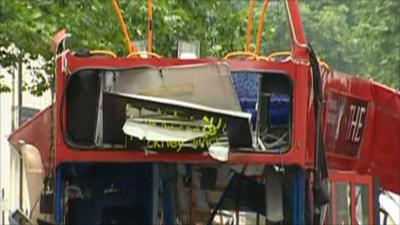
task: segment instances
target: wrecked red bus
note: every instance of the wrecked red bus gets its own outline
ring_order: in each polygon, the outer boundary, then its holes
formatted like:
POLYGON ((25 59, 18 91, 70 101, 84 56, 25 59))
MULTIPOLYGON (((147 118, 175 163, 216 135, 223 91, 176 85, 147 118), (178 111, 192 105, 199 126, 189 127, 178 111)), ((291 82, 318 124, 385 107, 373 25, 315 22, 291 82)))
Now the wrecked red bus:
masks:
MULTIPOLYGON (((134 51, 127 57, 118 57, 107 51, 76 52, 63 47, 68 34, 63 31, 57 34, 53 42, 56 64, 56 92, 54 108, 54 139, 54 151, 45 153, 52 159, 48 164, 48 191, 42 194, 43 212, 50 213, 55 224, 301 224, 380 224, 379 192, 383 188, 399 194, 399 176, 400 96, 396 91, 376 83, 336 72, 320 61, 306 39, 296 1, 286 0, 286 5, 291 42, 291 52, 263 56, 247 51, 230 53, 223 59, 198 58, 194 59, 163 58, 149 50, 141 52, 134 51), (389 134, 383 135, 385 130, 390 130, 389 134)), ((11 139, 23 138, 22 131, 17 131, 11 139)))

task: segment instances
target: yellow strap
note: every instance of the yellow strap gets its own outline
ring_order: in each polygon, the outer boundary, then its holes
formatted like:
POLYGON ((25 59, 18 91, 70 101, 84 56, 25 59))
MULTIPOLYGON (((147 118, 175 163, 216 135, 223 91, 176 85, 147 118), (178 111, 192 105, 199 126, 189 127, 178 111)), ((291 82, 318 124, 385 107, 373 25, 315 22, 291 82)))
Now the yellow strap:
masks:
POLYGON ((91 50, 90 53, 92 55, 106 55, 110 56, 114 58, 117 58, 117 55, 114 53, 110 51, 106 50, 91 50))
POLYGON ((258 57, 255 53, 251 52, 250 52, 236 51, 238 52, 233 52, 229 53, 226 55, 225 55, 224 59, 228 59, 232 57, 239 56, 250 56, 257 60, 258 58, 258 57))
POLYGON ((146 55, 160 59, 161 57, 161 56, 153 52, 150 52, 145 51, 141 52, 134 52, 130 53, 127 57, 128 58, 139 56, 143 54, 147 54, 146 55))
POLYGON ((152 4, 152 0, 148 0, 148 30, 148 34, 147 39, 148 37, 147 50, 148 52, 152 52, 152 45, 153 27, 153 20, 152 22, 153 17, 152 4))
MULTIPOLYGON (((258 60, 270 61, 274 59, 272 58, 279 56, 283 56, 288 55, 286 56, 291 57, 292 52, 290 51, 280 51, 278 52, 274 52, 267 56, 258 56, 258 60)), ((322 60, 318 56, 318 63, 323 67, 328 68, 326 69, 330 70, 330 68, 329 64, 322 60)))
POLYGON ((256 41, 255 54, 258 55, 260 51, 260 46, 262 35, 263 25, 264 19, 266 12, 268 4, 268 0, 264 0, 261 13, 259 20, 257 37, 256 41))
POLYGON ((257 60, 262 61, 269 61, 268 57, 264 56, 259 56, 257 59, 257 60))
POLYGON ((131 53, 136 51, 136 49, 133 43, 132 42, 128 32, 126 24, 123 16, 118 3, 118 0, 112 0, 114 8, 119 18, 119 19, 122 29, 124 35, 125 41, 127 45, 128 52, 131 53))
POLYGON ((318 60, 319 64, 329 70, 330 70, 330 68, 329 64, 322 60, 318 57, 318 60))
POLYGON ((251 36, 252 32, 254 8, 256 1, 257 0, 250 0, 249 13, 248 12, 247 27, 246 39, 245 48, 245 52, 248 52, 249 50, 251 36))
POLYGON ((288 55, 286 56, 291 57, 291 52, 289 51, 281 51, 277 52, 274 52, 267 56, 260 56, 259 55, 258 60, 271 61, 273 61, 273 58, 279 56, 283 56, 288 55))
POLYGON ((286 54, 289 58, 291 56, 291 52, 289 51, 281 51, 279 52, 274 52, 267 56, 267 60, 270 60, 274 57, 281 56, 285 56, 286 54))

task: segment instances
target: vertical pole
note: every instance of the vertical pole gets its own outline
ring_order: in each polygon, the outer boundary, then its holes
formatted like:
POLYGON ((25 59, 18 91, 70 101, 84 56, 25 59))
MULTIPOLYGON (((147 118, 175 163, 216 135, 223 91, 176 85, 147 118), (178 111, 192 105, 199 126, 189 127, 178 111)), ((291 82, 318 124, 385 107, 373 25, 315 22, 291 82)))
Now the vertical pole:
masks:
MULTIPOLYGON (((18 112, 17 125, 18 127, 21 123, 22 111, 22 69, 23 64, 22 59, 22 53, 19 58, 18 67, 18 86, 17 91, 18 89, 18 112)), ((20 198, 19 199, 19 203, 21 211, 23 211, 23 162, 22 157, 21 155, 19 162, 20 163, 19 168, 19 179, 20 183, 19 188, 19 194, 20 198)))
POLYGON ((20 196, 19 200, 19 204, 21 211, 25 211, 23 209, 23 162, 22 157, 20 157, 19 162, 19 183, 20 181, 19 190, 19 196, 20 196))
MULTIPOLYGON (((2 206, 2 213, 1 211, 2 219, 2 224, 5 224, 5 212, 2 206)), ((5 192, 4 188, 1 188, 2 200, 4 201, 5 196, 5 192)))
POLYGON ((158 164, 154 163, 152 166, 152 177, 153 183, 152 181, 153 187, 152 208, 152 224, 160 224, 160 220, 158 219, 159 207, 159 193, 160 185, 159 183, 160 179, 159 172, 159 168, 158 164))
POLYGON ((19 126, 21 124, 22 110, 21 111, 22 107, 22 71, 23 73, 22 68, 23 64, 22 60, 22 56, 21 55, 18 64, 18 97, 17 95, 18 101, 17 99, 18 107, 18 112, 17 125, 19 126))
POLYGON ((15 74, 15 69, 13 69, 12 72, 12 76, 11 93, 11 131, 14 131, 16 123, 16 112, 15 95, 16 90, 15 79, 16 81, 15 74))
MULTIPOLYGON (((0 208, 1 212, 1 220, 2 224, 5 224, 5 218, 4 220, 5 214, 4 209, 4 205, 5 191, 2 185, 1 184, 3 170, 1 164, 0 167, 0 180, 1 196, 1 200, 0 198, 1 204, 0 202, 1 206, 0 208)), ((1 115, 0 117, 0 160, 4 160, 5 159, 1 159, 2 152, 1 147, 2 146, 1 143, 2 132, 1 125, 1 115)), ((2 111, 1 108, 1 91, 0 94, 0 112, 2 111)), ((1 73, 1 65, 0 67, 0 75, 1 73)))
POLYGON ((148 37, 147 50, 148 52, 152 52, 152 45, 153 27, 153 19, 152 4, 152 0, 148 0, 148 28, 148 37))
POLYGON ((163 188, 163 203, 165 215, 164 217, 165 219, 165 224, 168 225, 173 225, 174 223, 173 203, 172 194, 171 183, 167 180, 165 178, 162 182, 163 188))
POLYGON ((190 175, 191 177, 189 195, 189 225, 192 225, 193 216, 193 212, 192 208, 193 204, 193 174, 191 169, 191 175, 190 175))
POLYGON ((374 224, 379 224, 380 218, 380 205, 379 201, 380 191, 380 187, 379 178, 377 177, 373 177, 372 183, 372 187, 370 189, 370 193, 371 191, 373 192, 372 196, 369 197, 370 200, 369 201, 370 207, 369 205, 370 216, 372 211, 372 215, 370 218, 370 222, 374 224), (370 199, 373 198, 372 200, 370 199))

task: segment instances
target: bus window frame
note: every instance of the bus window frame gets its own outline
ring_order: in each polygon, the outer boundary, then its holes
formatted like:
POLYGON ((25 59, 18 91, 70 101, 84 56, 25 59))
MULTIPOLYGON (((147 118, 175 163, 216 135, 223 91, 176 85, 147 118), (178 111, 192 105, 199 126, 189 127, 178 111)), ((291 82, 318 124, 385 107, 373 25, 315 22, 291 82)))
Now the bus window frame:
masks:
POLYGON ((180 66, 185 65, 223 62, 227 63, 231 71, 275 72, 283 72, 291 77, 294 83, 292 96, 294 96, 292 106, 292 133, 291 146, 288 151, 282 154, 246 153, 236 152, 231 154, 229 158, 229 162, 234 163, 256 163, 277 164, 283 161, 287 164, 295 164, 305 168, 308 163, 312 163, 313 158, 312 145, 306 131, 311 129, 310 120, 313 120, 307 116, 309 112, 309 103, 310 93, 303 90, 310 90, 311 83, 310 76, 306 76, 309 72, 309 66, 296 63, 291 61, 277 62, 246 60, 230 60, 208 59, 185 60, 173 59, 137 59, 119 58, 115 59, 103 58, 88 58, 75 56, 71 51, 67 50, 56 58, 57 67, 56 68, 56 123, 55 130, 56 146, 55 167, 63 162, 84 161, 97 162, 101 161, 114 162, 163 161, 207 163, 218 163, 207 155, 186 153, 176 153, 168 152, 161 154, 147 154, 143 151, 116 151, 108 148, 101 151, 90 150, 86 151, 74 151, 66 142, 63 136, 59 122, 64 120, 60 114, 62 91, 65 87, 68 75, 83 69, 117 69, 121 70, 149 66, 161 67, 166 66, 180 66))
POLYGON ((344 173, 334 171, 336 172, 330 172, 329 179, 332 185, 331 204, 331 211, 329 212, 332 218, 332 224, 338 224, 337 218, 333 212, 336 212, 337 208, 336 207, 336 182, 346 182, 350 184, 350 208, 351 224, 357 224, 356 217, 356 194, 355 189, 356 185, 366 185, 368 188, 368 218, 370 223, 374 223, 372 222, 375 221, 373 208, 374 198, 374 192, 373 177, 366 175, 361 175, 353 173, 344 173))

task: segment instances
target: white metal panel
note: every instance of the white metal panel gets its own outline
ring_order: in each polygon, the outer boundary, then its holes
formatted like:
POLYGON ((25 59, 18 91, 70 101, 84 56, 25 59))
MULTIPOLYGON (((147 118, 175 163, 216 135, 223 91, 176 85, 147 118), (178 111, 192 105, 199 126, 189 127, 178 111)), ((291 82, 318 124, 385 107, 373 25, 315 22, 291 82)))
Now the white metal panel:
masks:
POLYGON ((180 66, 160 68, 144 68, 131 70, 121 71, 117 76, 115 87, 114 91, 119 93, 132 94, 170 99, 187 102, 224 110, 230 110, 240 112, 241 110, 231 78, 231 74, 227 65, 218 63, 220 64, 204 64, 185 66, 180 66))

